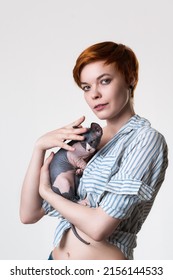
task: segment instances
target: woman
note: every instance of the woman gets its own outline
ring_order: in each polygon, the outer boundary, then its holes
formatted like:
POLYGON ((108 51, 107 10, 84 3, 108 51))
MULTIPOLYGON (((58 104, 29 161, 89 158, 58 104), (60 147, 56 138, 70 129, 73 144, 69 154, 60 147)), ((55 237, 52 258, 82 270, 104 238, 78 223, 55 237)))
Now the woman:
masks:
POLYGON ((163 136, 151 127, 149 122, 135 114, 133 104, 133 97, 138 78, 138 61, 133 51, 126 46, 112 42, 104 42, 93 45, 84 50, 77 60, 73 72, 74 78, 79 87, 83 90, 85 99, 91 109, 98 118, 106 121, 106 125, 103 129, 103 135, 97 152, 88 164, 83 174, 78 190, 81 202, 77 204, 66 199, 51 190, 49 178, 49 166, 53 153, 44 163, 45 152, 49 149, 59 146, 67 150, 73 150, 64 140, 83 140, 81 134, 87 131, 86 127, 82 127, 85 117, 82 117, 71 124, 64 127, 48 133, 37 140, 29 167, 22 187, 20 214, 22 223, 35 223, 46 214, 61 217, 55 233, 54 248, 49 259, 72 259, 109 259, 116 260, 133 259, 133 251, 136 246, 136 237, 152 206, 156 196, 164 179, 167 162, 167 146, 163 136), (83 239, 88 241, 90 245, 83 244, 73 233, 70 227, 70 223, 74 224, 79 234, 83 239), (74 129, 74 125, 80 127, 74 129))

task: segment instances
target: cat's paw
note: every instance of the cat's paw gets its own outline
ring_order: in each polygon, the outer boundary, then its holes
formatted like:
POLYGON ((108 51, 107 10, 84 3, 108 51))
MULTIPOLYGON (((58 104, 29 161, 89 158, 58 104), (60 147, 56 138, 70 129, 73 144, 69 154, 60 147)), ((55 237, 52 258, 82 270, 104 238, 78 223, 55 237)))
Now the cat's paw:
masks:
POLYGON ((77 176, 81 176, 83 173, 83 169, 79 168, 77 169, 76 170, 76 174, 77 176))

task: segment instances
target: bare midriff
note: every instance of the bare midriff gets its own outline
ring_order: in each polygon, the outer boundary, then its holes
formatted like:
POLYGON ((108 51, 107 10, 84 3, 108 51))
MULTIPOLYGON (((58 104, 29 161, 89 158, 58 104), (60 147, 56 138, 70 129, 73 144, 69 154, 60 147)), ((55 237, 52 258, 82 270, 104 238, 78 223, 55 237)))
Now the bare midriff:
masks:
POLYGON ((87 245, 80 241, 74 234, 71 229, 64 234, 60 243, 59 246, 54 248, 53 253, 53 259, 58 260, 68 260, 66 259, 73 260, 126 260, 125 256, 124 255, 119 248, 114 245, 109 244, 107 241, 103 241, 99 242, 93 240, 83 233, 78 230, 79 235, 86 241, 90 243, 91 244, 87 245))

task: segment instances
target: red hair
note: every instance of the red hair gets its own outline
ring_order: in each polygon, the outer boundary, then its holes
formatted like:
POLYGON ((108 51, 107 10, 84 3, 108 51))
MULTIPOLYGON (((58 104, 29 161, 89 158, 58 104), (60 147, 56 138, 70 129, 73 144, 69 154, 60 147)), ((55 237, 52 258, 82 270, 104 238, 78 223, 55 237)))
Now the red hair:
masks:
POLYGON ((115 65, 116 70, 117 70, 123 75, 126 82, 129 87, 131 87, 132 91, 132 95, 133 97, 133 92, 137 84, 138 80, 138 61, 135 54, 134 53, 130 48, 122 44, 118 44, 114 42, 108 42, 103 42, 95 44, 89 47, 82 52, 79 56, 76 61, 76 64, 73 70, 73 76, 75 81, 80 88, 81 86, 80 79, 80 75, 83 68, 88 64, 94 62, 101 61, 105 61, 105 64, 109 64, 114 63, 115 65))

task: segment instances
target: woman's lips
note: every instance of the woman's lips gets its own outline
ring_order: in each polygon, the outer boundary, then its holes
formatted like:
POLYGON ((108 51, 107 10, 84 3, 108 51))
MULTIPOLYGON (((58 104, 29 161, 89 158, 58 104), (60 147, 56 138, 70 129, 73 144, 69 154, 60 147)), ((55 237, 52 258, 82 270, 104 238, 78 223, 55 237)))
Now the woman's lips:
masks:
POLYGON ((94 110, 99 111, 103 110, 107 105, 109 103, 104 103, 106 104, 99 104, 94 107, 94 110))

